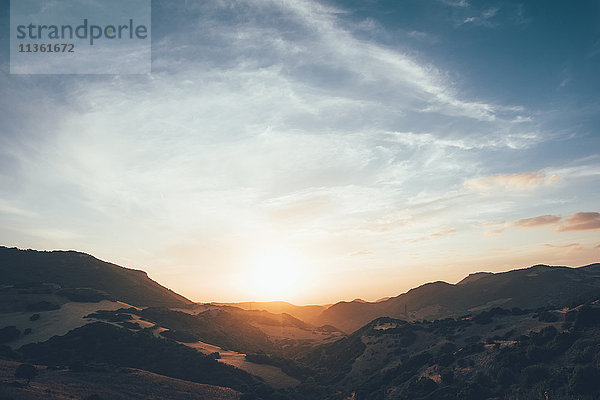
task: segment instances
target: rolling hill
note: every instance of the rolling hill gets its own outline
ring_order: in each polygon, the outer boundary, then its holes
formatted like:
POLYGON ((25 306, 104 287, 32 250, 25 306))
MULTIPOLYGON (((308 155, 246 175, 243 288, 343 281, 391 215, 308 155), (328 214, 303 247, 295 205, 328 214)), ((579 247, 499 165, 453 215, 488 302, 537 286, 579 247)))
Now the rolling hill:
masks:
POLYGON ((296 318, 314 325, 318 323, 319 317, 323 311, 327 309, 330 305, 306 305, 300 306, 292 304, 288 302, 280 301, 273 301, 269 302, 249 302, 227 303, 210 303, 215 305, 230 306, 236 307, 250 311, 259 311, 264 310, 276 314, 288 314, 296 318))
POLYGON ((318 319, 318 324, 329 324, 350 333, 376 318, 385 316, 408 320, 432 319, 450 317, 491 308, 495 306, 507 307, 536 308, 550 305, 559 306, 582 300, 600 293, 600 264, 593 264, 577 268, 561 267, 542 265, 500 273, 474 273, 455 285, 440 281, 425 284, 400 295, 384 301, 372 303, 355 301, 337 303, 322 312, 318 319))
POLYGON ((43 252, 0 247, 0 376, 0 395, 35 399, 52 390, 59 396, 87 396, 93 392, 107 396, 123 387, 135 388, 147 394, 167 398, 196 398, 190 392, 205 393, 207 398, 233 398, 273 400, 333 400, 539 398, 547 391, 554 398, 594 399, 600 378, 600 263, 574 268, 541 265, 499 273, 474 273, 457 283, 431 282, 394 297, 368 302, 358 299, 328 306, 295 306, 285 302, 226 304, 196 304, 151 280, 144 272, 120 267, 74 251, 43 252), (17 361, 49 366, 30 387, 20 386, 6 377, 17 361), (55 390, 47 386, 53 378, 58 382, 55 390), (106 385, 95 385, 96 380, 107 381, 106 385))
POLYGON ((150 279, 145 271, 124 268, 117 265, 100 260, 90 255, 74 251, 50 251, 22 250, 15 248, 0 247, 0 285, 21 285, 37 283, 51 283, 59 285, 64 288, 91 288, 106 293, 110 298, 122 301, 135 306, 176 307, 185 307, 191 305, 191 301, 182 296, 150 279))

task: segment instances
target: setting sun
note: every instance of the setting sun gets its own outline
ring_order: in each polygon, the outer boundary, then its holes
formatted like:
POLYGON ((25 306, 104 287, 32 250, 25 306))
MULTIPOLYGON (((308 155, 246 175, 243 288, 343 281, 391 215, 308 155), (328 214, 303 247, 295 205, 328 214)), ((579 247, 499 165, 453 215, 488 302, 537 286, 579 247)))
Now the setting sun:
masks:
POLYGON ((249 263, 246 273, 246 283, 249 292, 258 297, 268 300, 282 300, 287 299, 291 296, 297 294, 303 285, 304 279, 300 263, 298 258, 282 251, 259 255, 249 263))

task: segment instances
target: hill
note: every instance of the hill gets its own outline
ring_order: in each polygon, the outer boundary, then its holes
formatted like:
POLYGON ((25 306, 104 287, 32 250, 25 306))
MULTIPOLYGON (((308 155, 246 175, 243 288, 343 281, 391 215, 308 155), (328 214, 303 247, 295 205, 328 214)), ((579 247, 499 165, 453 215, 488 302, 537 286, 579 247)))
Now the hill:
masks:
POLYGON ((197 383, 171 378, 146 371, 128 368, 100 369, 85 371, 75 371, 65 368, 46 368, 42 366, 37 366, 39 374, 27 387, 15 383, 14 372, 20 364, 19 362, 0 359, 0 394, 2 399, 45 400, 50 398, 54 400, 81 399, 95 398, 100 399, 125 400, 160 400, 164 399, 177 400, 239 400, 242 394, 231 389, 197 383))
POLYGON ((318 318, 323 311, 329 307, 329 305, 310 305, 300 306, 292 304, 288 302, 280 301, 274 301, 270 302, 249 302, 227 303, 210 303, 214 305, 231 306, 251 311, 267 311, 276 314, 288 314, 296 318, 314 325, 318 324, 318 318))
POLYGON ((51 283, 59 285, 63 288, 91 288, 108 294, 112 299, 122 301, 135 306, 176 307, 185 307, 193 303, 189 300, 149 278, 146 272, 122 267, 98 259, 90 255, 74 251, 46 251, 22 250, 14 248, 0 247, 0 285, 30 285, 34 283, 51 283))
POLYGON ((410 322, 386 317, 375 319, 352 334, 334 343, 324 345, 307 354, 303 361, 315 369, 312 383, 313 398, 376 400, 391 399, 418 399, 443 400, 466 399, 573 399, 590 400, 597 399, 600 391, 600 304, 598 300, 568 308, 531 310, 495 308, 470 316, 429 321, 410 322))
POLYGON ((386 316, 410 321, 414 320, 443 318, 492 308, 496 306, 529 308, 533 309, 550 305, 563 306, 595 296, 600 295, 600 264, 593 264, 583 267, 575 268, 540 265, 499 273, 485 273, 473 274, 456 284, 441 282, 427 283, 398 296, 379 302, 372 303, 360 302, 340 302, 323 311, 318 319, 318 323, 333 325, 347 332, 352 332, 375 318, 386 316))

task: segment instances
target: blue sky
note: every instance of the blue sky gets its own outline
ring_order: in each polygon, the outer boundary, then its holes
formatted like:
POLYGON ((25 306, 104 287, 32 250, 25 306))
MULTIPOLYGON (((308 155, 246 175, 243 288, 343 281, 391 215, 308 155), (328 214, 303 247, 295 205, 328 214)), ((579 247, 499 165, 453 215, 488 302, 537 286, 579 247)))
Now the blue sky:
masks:
POLYGON ((598 260, 600 252, 599 176, 600 4, 590 1, 545 1, 541 2, 433 0, 411 1, 200 1, 152 2, 152 73, 147 75, 8 75, 8 6, 2 2, 2 71, 0 75, 0 240, 4 245, 42 249, 77 249, 123 265, 145 269, 153 278, 197 301, 218 301, 283 299, 303 303, 396 295, 431 279, 455 282, 474 270, 499 271, 541 263, 577 266, 598 260))

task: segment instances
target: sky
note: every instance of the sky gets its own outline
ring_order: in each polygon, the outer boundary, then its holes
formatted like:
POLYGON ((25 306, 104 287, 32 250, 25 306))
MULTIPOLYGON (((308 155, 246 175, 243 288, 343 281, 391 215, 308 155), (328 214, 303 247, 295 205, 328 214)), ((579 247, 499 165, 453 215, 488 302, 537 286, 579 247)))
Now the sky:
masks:
POLYGON ((152 1, 152 73, 136 75, 10 75, 9 70, 9 6, 5 0, 0 3, 0 245, 43 250, 74 249, 129 268, 144 269, 153 279, 195 301, 287 300, 299 304, 329 303, 360 298, 370 301, 404 292, 426 282, 440 280, 454 283, 475 271, 502 271, 538 264, 580 266, 600 260, 600 5, 597 1, 340 0, 336 1, 287 0, 152 1))

